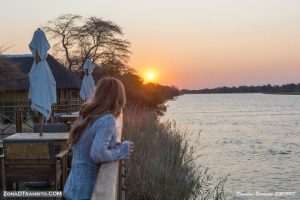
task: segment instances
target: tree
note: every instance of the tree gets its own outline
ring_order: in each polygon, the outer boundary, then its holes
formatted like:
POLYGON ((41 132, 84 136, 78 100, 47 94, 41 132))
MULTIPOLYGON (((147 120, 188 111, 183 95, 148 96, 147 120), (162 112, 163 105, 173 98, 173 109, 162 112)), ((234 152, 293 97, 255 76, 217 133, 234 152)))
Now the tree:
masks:
POLYGON ((179 90, 175 87, 162 86, 158 84, 143 84, 143 80, 134 69, 128 66, 129 55, 131 53, 129 49, 130 43, 122 37, 123 33, 121 27, 111 21, 101 19, 103 18, 92 17, 85 19, 78 15, 67 14, 60 16, 53 21, 48 22, 48 25, 44 28, 47 33, 49 33, 56 42, 53 48, 54 56, 58 59, 70 70, 74 72, 80 72, 86 59, 90 58, 96 67, 93 73, 93 76, 96 81, 107 75, 119 78, 123 83, 125 87, 128 104, 133 104, 145 107, 149 107, 155 110, 160 114, 166 109, 164 105, 165 101, 179 95, 179 90))
POLYGON ((71 71, 81 71, 84 63, 86 59, 90 58, 97 68, 103 68, 103 70, 110 73, 110 75, 119 75, 128 70, 128 63, 130 51, 129 52, 130 43, 122 37, 123 33, 121 27, 115 24, 114 22, 95 17, 84 19, 79 15, 66 14, 58 17, 53 21, 49 21, 47 26, 44 27, 45 31, 51 35, 56 42, 53 48, 54 55, 71 71))

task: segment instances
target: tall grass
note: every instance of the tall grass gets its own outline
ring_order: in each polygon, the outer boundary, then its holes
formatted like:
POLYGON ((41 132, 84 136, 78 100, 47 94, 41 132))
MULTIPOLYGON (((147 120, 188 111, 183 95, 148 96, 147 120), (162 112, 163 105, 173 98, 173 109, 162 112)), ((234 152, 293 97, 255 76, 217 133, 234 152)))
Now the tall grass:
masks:
POLYGON ((225 195, 223 189, 226 178, 216 182, 209 174, 208 169, 200 166, 196 166, 196 157, 192 147, 189 147, 184 135, 188 134, 181 131, 170 123, 160 123, 156 114, 149 110, 135 107, 131 107, 125 110, 124 117, 124 134, 125 138, 133 141, 135 150, 127 164, 128 169, 126 181, 126 198, 133 200, 145 200, 165 200, 172 199, 176 200, 195 199, 225 199, 225 195))

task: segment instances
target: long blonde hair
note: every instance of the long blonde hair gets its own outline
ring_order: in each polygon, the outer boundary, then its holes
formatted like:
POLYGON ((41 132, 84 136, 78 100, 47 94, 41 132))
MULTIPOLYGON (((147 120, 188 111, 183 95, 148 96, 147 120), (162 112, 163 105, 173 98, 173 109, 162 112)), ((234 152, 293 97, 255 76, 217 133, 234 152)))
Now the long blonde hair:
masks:
POLYGON ((70 133, 70 137, 68 141, 68 147, 71 148, 78 141, 80 137, 83 133, 86 128, 98 118, 103 115, 108 113, 113 115, 118 118, 126 102, 125 90, 122 82, 117 79, 109 77, 105 77, 98 81, 95 91, 94 96, 87 102, 82 105, 79 112, 79 117, 74 123, 71 129, 70 133))

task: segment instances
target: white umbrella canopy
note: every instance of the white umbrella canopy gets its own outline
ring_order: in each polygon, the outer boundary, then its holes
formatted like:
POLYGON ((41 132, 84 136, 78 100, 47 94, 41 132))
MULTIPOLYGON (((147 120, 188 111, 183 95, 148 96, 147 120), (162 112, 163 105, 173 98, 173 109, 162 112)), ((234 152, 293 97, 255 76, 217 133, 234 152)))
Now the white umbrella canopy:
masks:
POLYGON ((32 110, 36 111, 42 114, 42 115, 47 121, 50 117, 51 113, 51 105, 55 103, 57 99, 56 94, 56 83, 54 77, 50 68, 46 60, 48 53, 47 53, 50 48, 50 45, 44 33, 41 29, 37 29, 34 33, 33 37, 29 45, 29 47, 34 57, 34 61, 31 69, 29 73, 29 79, 30 85, 28 98, 32 100, 31 106, 32 110))
POLYGON ((92 76, 92 73, 95 67, 91 60, 92 59, 87 59, 84 64, 83 69, 85 73, 84 77, 82 81, 82 84, 80 92, 80 97, 85 100, 86 100, 90 99, 93 95, 95 90, 95 82, 92 76))

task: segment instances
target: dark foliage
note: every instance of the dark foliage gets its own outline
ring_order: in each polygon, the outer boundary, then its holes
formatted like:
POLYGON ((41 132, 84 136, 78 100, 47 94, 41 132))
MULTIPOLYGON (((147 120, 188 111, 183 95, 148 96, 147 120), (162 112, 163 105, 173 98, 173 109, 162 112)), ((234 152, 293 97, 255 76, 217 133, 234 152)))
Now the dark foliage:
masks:
POLYGON ((123 83, 125 87, 128 104, 129 105, 139 105, 143 107, 148 107, 154 109, 158 114, 162 115, 166 108, 164 104, 167 100, 172 99, 177 96, 179 95, 179 89, 174 86, 165 86, 155 83, 151 83, 143 84, 143 79, 142 81, 141 77, 134 73, 130 72, 131 73, 126 73, 119 77, 119 78, 123 83))

